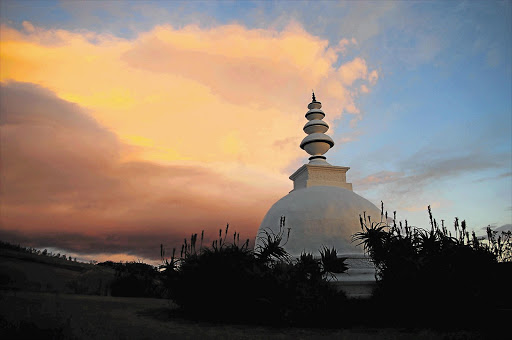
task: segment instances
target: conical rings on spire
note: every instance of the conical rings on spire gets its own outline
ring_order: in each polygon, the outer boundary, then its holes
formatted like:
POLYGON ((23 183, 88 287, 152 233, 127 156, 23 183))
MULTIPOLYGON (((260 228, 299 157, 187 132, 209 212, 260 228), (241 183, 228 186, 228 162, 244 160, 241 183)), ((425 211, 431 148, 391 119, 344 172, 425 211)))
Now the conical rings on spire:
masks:
POLYGON ((325 114, 321 109, 322 106, 320 102, 316 100, 314 92, 312 94, 312 101, 308 106, 308 111, 305 116, 308 120, 303 129, 306 134, 308 134, 302 141, 300 145, 301 148, 311 155, 309 164, 329 165, 326 161, 326 157, 324 155, 328 150, 334 146, 334 142, 329 136, 324 133, 329 130, 329 125, 323 121, 325 114))

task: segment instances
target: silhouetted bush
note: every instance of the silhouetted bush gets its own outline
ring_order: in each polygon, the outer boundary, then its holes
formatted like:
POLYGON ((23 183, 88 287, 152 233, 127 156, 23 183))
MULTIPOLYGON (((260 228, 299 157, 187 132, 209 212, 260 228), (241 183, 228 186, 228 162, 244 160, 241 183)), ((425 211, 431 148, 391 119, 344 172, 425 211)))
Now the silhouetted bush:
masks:
POLYGON ((232 243, 225 243, 229 229, 219 231, 219 239, 214 241, 211 247, 201 247, 196 251, 197 234, 192 235, 190 242, 185 241, 179 259, 174 257, 163 265, 171 298, 180 306, 182 311, 190 316, 232 322, 238 321, 277 324, 298 324, 310 326, 335 322, 335 310, 346 297, 328 284, 329 272, 341 272, 347 270, 342 259, 333 259, 334 250, 323 249, 321 259, 316 259, 310 254, 302 254, 298 260, 292 260, 283 248, 284 218, 281 222, 281 230, 277 235, 268 230, 261 235, 264 239, 263 245, 254 251, 248 248, 248 240, 240 246, 238 233, 234 234, 232 243))
POLYGON ((161 278, 161 275, 155 267, 145 263, 139 262, 129 262, 123 263, 108 261, 100 263, 96 265, 112 268, 116 270, 116 277, 110 286, 110 291, 112 296, 134 297, 156 297, 158 298, 167 297, 161 278))
MULTIPOLYGON (((409 227, 406 220, 404 227, 400 221, 397 226, 395 213, 391 225, 386 222, 375 223, 365 216, 360 216, 362 231, 354 235, 354 239, 362 244, 376 266, 378 287, 373 298, 382 306, 388 306, 388 310, 394 317, 394 321, 417 322, 423 318, 432 317, 431 311, 435 312, 440 321, 451 323, 495 310, 499 306, 503 307, 504 299, 492 295, 498 287, 508 287, 502 282, 507 279, 510 285, 510 271, 507 275, 503 264, 498 264, 498 259, 507 260, 506 250, 510 248, 510 233, 505 233, 498 243, 490 239, 485 243, 473 233, 471 238, 466 228, 465 220, 460 224, 456 217, 454 224, 454 236, 448 231, 443 222, 440 226, 433 217, 429 205, 428 209, 431 227, 430 231, 418 228, 409 227)), ((385 218, 380 219, 387 222, 387 211, 385 218)))

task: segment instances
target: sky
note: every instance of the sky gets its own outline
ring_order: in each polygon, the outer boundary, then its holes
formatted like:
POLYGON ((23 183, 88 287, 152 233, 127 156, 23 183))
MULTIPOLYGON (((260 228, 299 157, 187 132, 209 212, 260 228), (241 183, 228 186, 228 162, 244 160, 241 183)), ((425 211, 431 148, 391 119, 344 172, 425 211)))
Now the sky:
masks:
POLYGON ((213 239, 226 224, 252 242, 267 210, 293 188, 289 177, 309 156, 299 148, 312 88, 323 107, 335 146, 326 155, 330 164, 350 167, 347 177, 355 192, 391 212, 415 226, 428 227, 427 205, 431 205, 435 218, 451 225, 455 217, 466 220, 469 228, 483 234, 482 228, 510 229, 512 222, 512 7, 511 1, 242 1, 1 1, 0 8, 0 239, 33 247, 51 249, 87 260, 159 260, 161 243, 169 250, 180 247, 184 238, 204 230, 206 240, 213 239))

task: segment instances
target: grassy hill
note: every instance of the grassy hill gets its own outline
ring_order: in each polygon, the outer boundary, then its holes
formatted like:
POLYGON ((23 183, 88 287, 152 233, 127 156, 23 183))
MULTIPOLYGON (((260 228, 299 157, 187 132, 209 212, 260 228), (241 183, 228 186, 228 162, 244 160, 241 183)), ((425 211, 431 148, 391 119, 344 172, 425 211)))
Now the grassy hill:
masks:
POLYGON ((109 295, 110 284, 115 279, 115 271, 110 268, 84 263, 70 261, 64 259, 30 253, 24 251, 12 249, 0 248, 0 289, 46 292, 73 293, 101 295, 109 295))

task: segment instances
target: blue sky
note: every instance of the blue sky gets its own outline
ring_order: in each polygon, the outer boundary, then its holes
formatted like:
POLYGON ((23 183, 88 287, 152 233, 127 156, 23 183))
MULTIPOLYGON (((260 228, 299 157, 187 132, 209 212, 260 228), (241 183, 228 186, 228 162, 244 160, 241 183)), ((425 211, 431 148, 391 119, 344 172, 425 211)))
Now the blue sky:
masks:
MULTIPOLYGON (((89 1, 2 1, 0 15, 3 32, 7 28, 19 31, 27 30, 26 21, 41 31, 62 30, 78 34, 105 34, 132 42, 161 25, 179 31, 194 24, 201 33, 234 24, 250 32, 263 31, 282 32, 292 25, 298 25, 309 38, 328 42, 327 48, 337 46, 342 39, 353 40, 329 67, 335 69, 356 58, 363 59, 369 70, 378 71, 378 79, 366 93, 352 91, 351 96, 358 110, 358 114, 333 106, 324 106, 327 116, 332 115, 330 134, 337 143, 326 155, 331 164, 351 167, 347 177, 354 185, 354 190, 378 205, 382 199, 387 208, 418 226, 427 226, 427 204, 433 205, 434 215, 451 223, 456 216, 467 220, 469 227, 478 230, 488 225, 499 227, 512 224, 512 6, 510 1, 315 1, 190 1, 89 1)), ((274 173, 284 178, 306 160, 305 156, 291 159, 274 173)), ((304 98, 297 99, 299 107, 306 107, 312 84, 303 83, 304 98)), ((56 86, 47 86, 61 99, 71 100, 71 95, 59 93, 56 86)), ((271 195, 279 197, 287 193, 280 185, 271 195)), ((359 78, 350 86, 369 85, 367 79, 359 78)), ((325 95, 318 88, 317 95, 320 102, 325 95)), ((77 102, 84 107, 94 111, 94 107, 77 102)), ((38 83, 33 80, 13 79, 19 81, 38 83)), ((239 168, 251 166, 241 161, 239 168)), ((299 120, 305 112, 297 111, 299 120)), ((92 115, 101 122, 101 115, 92 115)), ((223 174, 237 173, 232 169, 223 174)), ((115 133, 116 128, 105 123, 115 133)), ((37 84, 45 87, 44 81, 37 84)))

